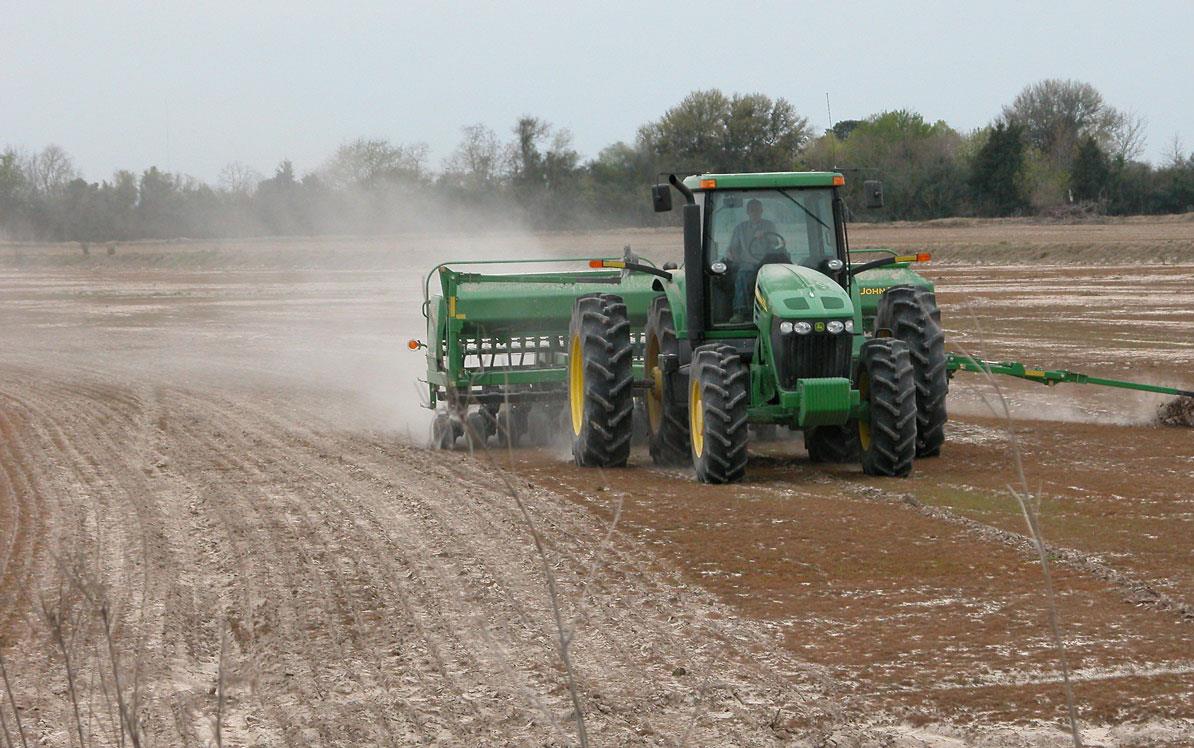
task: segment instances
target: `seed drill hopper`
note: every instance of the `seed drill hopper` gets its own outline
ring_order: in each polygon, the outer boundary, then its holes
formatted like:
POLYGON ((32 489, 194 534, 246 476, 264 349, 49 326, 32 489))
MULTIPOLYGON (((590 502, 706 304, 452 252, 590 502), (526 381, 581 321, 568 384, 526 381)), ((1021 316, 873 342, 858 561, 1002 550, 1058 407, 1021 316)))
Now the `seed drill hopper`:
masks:
MULTIPOLYGON (((495 435, 510 443, 543 444, 560 429, 568 400, 569 327, 576 299, 618 291, 628 324, 623 335, 633 357, 636 337, 629 326, 643 327, 652 296, 649 276, 624 277, 620 270, 592 269, 590 258, 519 261, 468 261, 440 263, 425 279, 423 311, 427 321, 427 344, 411 341, 411 348, 426 348, 428 405, 438 413, 433 423, 432 442, 441 449, 451 446, 459 439, 480 443, 495 435), (517 267, 519 272, 475 272, 503 267, 517 267), (432 283, 437 283, 439 294, 431 294, 432 283)), ((641 380, 641 343, 634 373, 641 380)))

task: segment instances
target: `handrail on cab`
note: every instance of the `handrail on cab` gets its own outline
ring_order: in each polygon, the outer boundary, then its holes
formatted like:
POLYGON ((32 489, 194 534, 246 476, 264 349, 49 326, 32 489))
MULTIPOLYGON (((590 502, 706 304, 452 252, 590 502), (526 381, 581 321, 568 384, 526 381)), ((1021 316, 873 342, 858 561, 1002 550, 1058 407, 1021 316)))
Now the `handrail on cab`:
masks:
POLYGON ((893 256, 897 256, 900 254, 896 250, 889 248, 877 248, 850 248, 848 251, 849 254, 865 254, 884 253, 893 256))

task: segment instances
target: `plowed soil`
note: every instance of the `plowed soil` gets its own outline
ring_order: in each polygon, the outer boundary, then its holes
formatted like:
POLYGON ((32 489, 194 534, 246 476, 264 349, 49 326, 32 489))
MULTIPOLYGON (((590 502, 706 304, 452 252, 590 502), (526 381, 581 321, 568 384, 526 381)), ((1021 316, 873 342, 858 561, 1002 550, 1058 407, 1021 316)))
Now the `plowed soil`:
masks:
MULTIPOLYGON (((549 581, 554 585, 590 744, 1064 745, 1065 700, 1040 566, 1008 484, 1021 485, 991 384, 965 373, 952 380, 947 448, 904 481, 865 478, 858 467, 809 464, 799 437, 754 444, 746 482, 728 488, 695 485, 688 470, 656 468, 638 447, 627 470, 585 471, 568 463, 566 448, 430 452, 415 386, 423 355, 405 351, 405 337, 421 337, 421 274, 450 257, 618 254, 625 243, 663 260, 679 245, 672 231, 611 234, 133 245, 83 255, 78 245, 0 245, 0 645, 9 685, 0 699, 5 739, 57 745, 118 743, 121 707, 148 744, 215 744, 236 745, 576 744, 579 724, 561 655, 549 581)), ((1088 744, 1190 744, 1194 717, 1194 429, 1156 425, 1165 397, 1075 385, 1052 387, 1002 380, 1028 487, 1038 498, 1079 718, 1088 744)), ((1171 220, 1068 227, 986 222, 852 229, 854 243, 927 247, 943 260, 930 266, 951 344, 978 355, 1194 388, 1194 222, 1171 220)))

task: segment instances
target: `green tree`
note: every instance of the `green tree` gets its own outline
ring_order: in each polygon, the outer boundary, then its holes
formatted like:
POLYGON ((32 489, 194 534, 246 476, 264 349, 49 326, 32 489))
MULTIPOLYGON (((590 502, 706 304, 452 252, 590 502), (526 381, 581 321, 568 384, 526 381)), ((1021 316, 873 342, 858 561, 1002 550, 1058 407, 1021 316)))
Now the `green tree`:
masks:
POLYGON ((648 188, 654 177, 651 155, 642 149, 623 142, 618 142, 603 149, 596 158, 587 164, 587 193, 585 201, 593 223, 600 225, 655 225, 668 218, 657 219, 651 207, 648 188))
POLYGON ((579 225, 580 213, 576 208, 576 200, 581 188, 579 177, 579 155, 571 146, 571 134, 565 129, 557 129, 544 120, 529 115, 518 119, 513 131, 515 137, 507 149, 508 172, 514 198, 532 224, 542 228, 565 228, 579 225))
POLYGON ((27 223, 30 194, 30 188, 21 164, 21 155, 11 148, 7 148, 0 156, 0 236, 6 235, 10 237, 21 236, 28 231, 27 223))
POLYGON ((795 168, 810 133, 807 119, 798 115, 792 105, 782 98, 773 100, 762 94, 738 94, 728 97, 718 89, 693 92, 659 119, 640 128, 638 135, 639 146, 652 155, 661 169, 680 172, 732 172, 790 170, 795 168))
POLYGON ((1024 145, 1022 128, 1014 123, 999 121, 990 129, 986 142, 978 151, 973 162, 969 181, 979 213, 998 216, 1018 213, 1027 207, 1027 201, 1023 193, 1021 174, 1024 163, 1024 145))
POLYGON ((1088 135, 1081 140, 1077 149, 1070 175, 1070 189, 1075 200, 1096 202, 1105 199, 1111 173, 1111 167, 1109 159, 1093 136, 1088 135))
POLYGON ((831 132, 840 140, 846 140, 855 129, 865 121, 861 120, 841 120, 833 125, 831 132))
POLYGON ((956 155, 962 144, 962 137, 943 121, 929 122, 919 113, 908 110, 896 110, 876 114, 850 128, 848 139, 840 139, 836 131, 828 131, 808 152, 810 166, 821 169, 840 169, 848 173, 847 188, 850 201, 855 206, 861 205, 860 191, 862 181, 873 176, 884 180, 887 203, 884 213, 891 218, 903 220, 939 217, 958 213, 964 191, 964 174, 956 155))

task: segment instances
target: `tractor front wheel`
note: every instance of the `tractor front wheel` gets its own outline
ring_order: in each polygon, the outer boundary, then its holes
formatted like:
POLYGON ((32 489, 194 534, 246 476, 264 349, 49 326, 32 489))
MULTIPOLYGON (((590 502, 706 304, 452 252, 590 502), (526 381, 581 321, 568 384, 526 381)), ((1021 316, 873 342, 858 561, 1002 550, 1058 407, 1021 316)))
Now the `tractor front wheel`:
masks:
POLYGON ((732 346, 711 344, 702 346, 695 351, 691 368, 688 405, 691 437, 691 455, 697 478, 702 482, 719 484, 735 482, 745 477, 748 435, 747 412, 749 393, 749 372, 738 353, 732 346))
POLYGON ((864 474, 875 476, 907 477, 910 473, 916 452, 916 389, 913 378, 913 369, 907 346, 895 338, 873 338, 862 344, 857 385, 867 412, 858 421, 858 437, 864 474))
POLYGON ((669 356, 678 363, 679 344, 669 302, 666 296, 659 296, 653 299, 649 309, 645 332, 645 372, 652 386, 645 395, 649 435, 649 448, 653 461, 660 465, 686 465, 691 461, 689 433, 688 393, 682 383, 683 377, 678 371, 664 372, 661 357, 669 356))
POLYGON ((577 465, 592 467, 622 467, 628 460, 633 427, 632 368, 632 350, 626 306, 621 297, 610 294, 591 294, 577 298, 574 304, 569 334, 568 379, 569 387, 569 421, 572 431, 572 452, 577 465))
POLYGON ((904 342, 908 347, 914 370, 913 377, 916 389, 917 426, 916 457, 939 456, 944 440, 944 427, 947 420, 946 401, 948 390, 947 364, 939 312, 934 293, 926 289, 907 286, 893 286, 884 293, 877 310, 876 327, 890 329, 894 338, 904 342))

